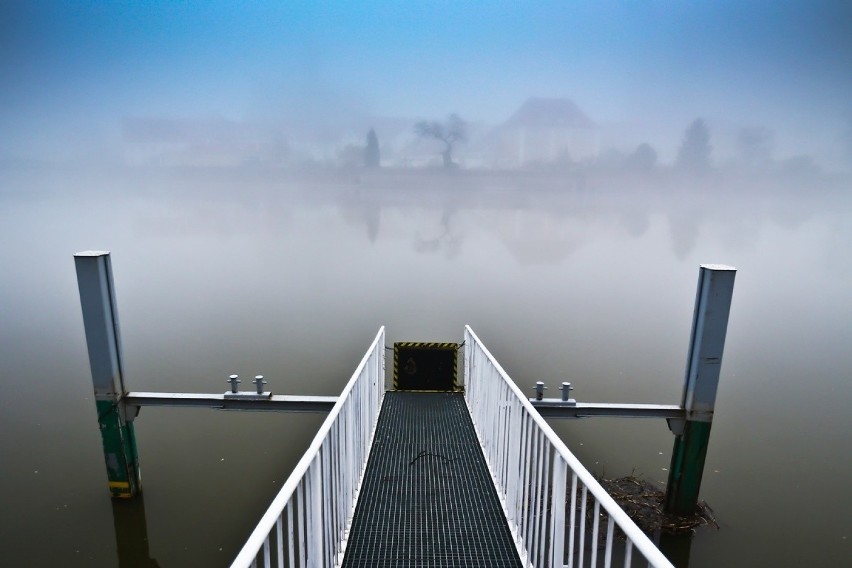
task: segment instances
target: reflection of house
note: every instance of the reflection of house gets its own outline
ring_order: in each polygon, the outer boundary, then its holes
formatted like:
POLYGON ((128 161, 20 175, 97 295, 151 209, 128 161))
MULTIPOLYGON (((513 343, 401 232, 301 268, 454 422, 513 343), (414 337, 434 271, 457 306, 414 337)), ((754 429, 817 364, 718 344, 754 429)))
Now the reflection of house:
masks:
POLYGON ((496 161, 502 167, 520 167, 528 165, 576 162, 595 158, 598 152, 599 127, 569 99, 551 98, 530 98, 517 110, 515 114, 498 129, 497 136, 496 161))
POLYGON ((494 213, 487 223, 521 265, 553 265, 561 262, 572 254, 583 244, 583 229, 569 219, 556 217, 549 211, 531 210, 499 211, 494 213))

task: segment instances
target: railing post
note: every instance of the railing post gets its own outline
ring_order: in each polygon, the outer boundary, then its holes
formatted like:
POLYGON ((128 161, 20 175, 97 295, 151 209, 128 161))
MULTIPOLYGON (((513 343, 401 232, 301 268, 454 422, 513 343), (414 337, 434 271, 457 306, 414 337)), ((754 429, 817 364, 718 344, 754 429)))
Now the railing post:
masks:
POLYGON ((110 490, 112 497, 125 498, 134 497, 141 489, 141 478, 134 430, 131 417, 126 416, 122 398, 126 392, 123 382, 123 368, 120 338, 109 252, 89 252, 75 253, 75 263, 96 406, 110 490))
POLYGON ((682 429, 672 429, 676 432, 665 498, 665 512, 676 514, 692 514, 697 504, 713 416, 736 269, 732 267, 721 265, 701 265, 698 284, 682 402, 687 415, 682 429))

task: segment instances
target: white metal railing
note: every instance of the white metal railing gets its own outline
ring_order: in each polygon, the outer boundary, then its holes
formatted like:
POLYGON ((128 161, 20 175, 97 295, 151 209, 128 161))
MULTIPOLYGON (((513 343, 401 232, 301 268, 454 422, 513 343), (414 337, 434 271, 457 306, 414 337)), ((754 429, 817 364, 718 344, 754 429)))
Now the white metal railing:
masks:
POLYGON ((649 566, 667 567, 673 566, 569 450, 535 409, 470 328, 465 327, 465 365, 466 399, 479 439, 524 566, 560 568, 569 567, 597 566, 601 548, 606 568, 616 561, 627 567, 639 564, 641 555, 649 566), (605 537, 600 531, 601 518, 607 523, 605 537), (616 546, 616 540, 625 540, 616 546))
POLYGON ((384 392, 385 376, 385 331, 382 327, 308 449, 250 536, 232 564, 232 568, 253 566, 304 567, 314 568, 334 566, 341 563, 384 392))

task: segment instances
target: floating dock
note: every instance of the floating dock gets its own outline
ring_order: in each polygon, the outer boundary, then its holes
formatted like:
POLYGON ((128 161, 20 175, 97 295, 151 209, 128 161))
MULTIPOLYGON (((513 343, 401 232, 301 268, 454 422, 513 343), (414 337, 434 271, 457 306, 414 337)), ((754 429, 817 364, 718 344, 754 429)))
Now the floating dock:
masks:
POLYGON ((579 403, 570 397, 571 383, 562 382, 562 399, 543 399, 544 382, 537 382, 535 399, 528 399, 468 326, 462 343, 394 343, 394 390, 387 392, 385 331, 382 327, 338 397, 271 394, 262 375, 254 376, 255 392, 240 391, 238 375, 229 375, 230 391, 220 394, 130 392, 126 387, 110 257, 108 251, 87 251, 75 255, 83 319, 110 493, 114 498, 133 498, 142 488, 133 424, 142 406, 203 406, 225 410, 251 410, 329 413, 310 445, 232 562, 234 568, 279 567, 318 568, 347 567, 567 567, 615 563, 630 568, 636 565, 673 568, 672 564, 571 452, 543 417, 631 416, 665 418, 675 438, 666 496, 666 511, 691 514, 697 501, 714 408, 736 269, 722 265, 701 265, 681 405, 579 403), (459 373, 459 352, 464 346, 463 373, 459 373))

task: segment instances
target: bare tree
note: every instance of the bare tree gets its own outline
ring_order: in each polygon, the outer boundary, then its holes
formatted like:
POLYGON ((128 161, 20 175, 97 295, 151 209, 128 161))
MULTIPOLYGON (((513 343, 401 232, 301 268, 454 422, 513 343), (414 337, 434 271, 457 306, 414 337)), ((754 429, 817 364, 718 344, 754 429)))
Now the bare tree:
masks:
POLYGON ((442 155, 444 168, 450 169, 456 167, 452 157, 453 148, 454 144, 466 141, 466 123, 456 114, 451 114, 444 123, 436 121, 422 121, 417 123, 414 128, 417 135, 426 138, 433 138, 443 142, 445 146, 442 155))

